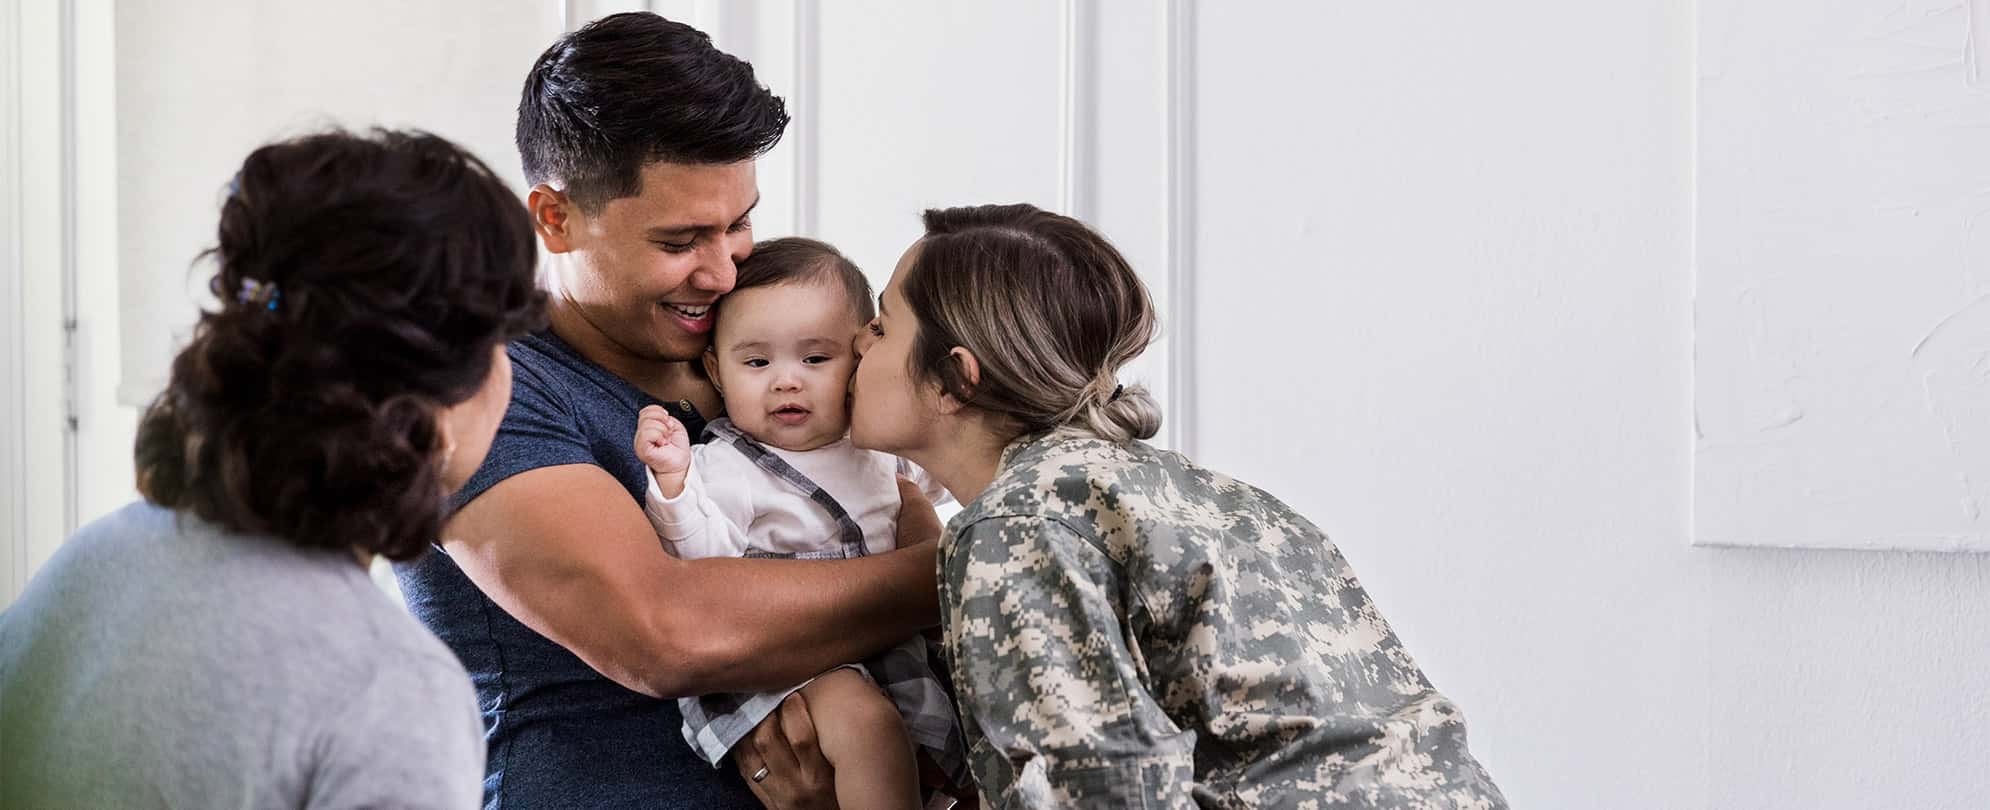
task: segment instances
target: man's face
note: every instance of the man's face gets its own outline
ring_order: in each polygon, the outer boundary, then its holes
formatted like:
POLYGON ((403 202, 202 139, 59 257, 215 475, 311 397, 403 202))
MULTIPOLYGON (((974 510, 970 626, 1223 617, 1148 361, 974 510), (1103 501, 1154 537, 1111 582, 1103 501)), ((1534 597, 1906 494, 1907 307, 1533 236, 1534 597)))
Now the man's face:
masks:
POLYGON ((690 361, 698 359, 709 343, 713 321, 712 304, 735 284, 735 265, 750 253, 753 242, 749 215, 759 199, 753 160, 721 165, 695 165, 655 162, 642 169, 640 194, 609 201, 597 211, 585 212, 569 202, 565 207, 566 225, 558 235, 541 230, 548 249, 571 260, 556 266, 558 294, 572 303, 582 318, 628 354, 649 361, 690 361))

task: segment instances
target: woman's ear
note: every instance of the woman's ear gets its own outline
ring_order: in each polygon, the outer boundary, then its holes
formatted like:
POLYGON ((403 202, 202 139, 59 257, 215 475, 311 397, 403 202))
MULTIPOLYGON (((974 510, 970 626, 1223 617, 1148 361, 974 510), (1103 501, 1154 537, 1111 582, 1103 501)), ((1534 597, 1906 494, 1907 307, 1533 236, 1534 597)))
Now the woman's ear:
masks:
POLYGON ((461 487, 474 470, 464 471, 458 470, 455 458, 459 442, 459 434, 468 432, 464 424, 471 418, 467 412, 475 398, 453 406, 438 405, 432 413, 436 449, 432 457, 445 491, 452 492, 461 487))
MULTIPOLYGON (((956 346, 949 351, 948 358, 955 365, 966 392, 966 397, 971 399, 980 379, 978 359, 970 351, 963 347, 956 346)), ((940 401, 940 411, 945 414, 953 414, 965 408, 966 400, 955 397, 952 393, 942 390, 940 401)))
POLYGON ((544 182, 533 187, 529 192, 527 202, 534 228, 546 249, 555 254, 569 252, 572 248, 570 230, 573 225, 572 211, 573 205, 567 196, 544 182))
POLYGON ((440 461, 440 468, 446 476, 452 467, 457 444, 454 432, 454 420, 449 418, 451 411, 447 408, 440 409, 435 418, 439 441, 441 446, 440 461))

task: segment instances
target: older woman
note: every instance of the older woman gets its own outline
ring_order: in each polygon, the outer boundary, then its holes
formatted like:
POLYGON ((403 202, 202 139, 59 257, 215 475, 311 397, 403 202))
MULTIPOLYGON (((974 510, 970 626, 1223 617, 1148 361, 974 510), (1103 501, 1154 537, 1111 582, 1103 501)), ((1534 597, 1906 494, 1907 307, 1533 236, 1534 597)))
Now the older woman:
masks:
POLYGON ((1160 413, 1143 389, 1120 384, 1117 373, 1151 340, 1155 320, 1145 289, 1117 250, 1076 220, 1019 205, 928 211, 925 236, 905 253, 885 291, 854 384, 853 440, 861 446, 895 452, 927 468, 965 507, 949 524, 939 552, 944 639, 976 778, 992 807, 1495 808, 1505 800, 1466 746, 1462 717, 1424 678, 1336 551, 1317 528, 1267 493, 1141 443, 1158 429, 1160 413))
POLYGON ((211 289, 220 299, 174 362, 170 383, 141 419, 136 450, 139 489, 145 498, 79 530, 40 571, 0 625, 0 806, 347 807, 475 807, 481 794, 483 734, 469 680, 453 654, 375 587, 365 570, 375 556, 412 559, 437 541, 447 497, 482 461, 507 401, 511 375, 503 344, 543 318, 529 221, 516 197, 477 159, 434 135, 385 132, 366 137, 334 132, 261 147, 247 158, 222 209, 211 289))

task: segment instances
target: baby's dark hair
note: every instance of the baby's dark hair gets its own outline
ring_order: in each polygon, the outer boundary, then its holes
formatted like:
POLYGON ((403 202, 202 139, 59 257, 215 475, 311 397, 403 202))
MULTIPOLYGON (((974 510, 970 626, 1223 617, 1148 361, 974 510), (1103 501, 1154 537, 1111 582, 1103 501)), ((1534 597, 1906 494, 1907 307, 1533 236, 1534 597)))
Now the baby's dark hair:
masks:
MULTIPOLYGON (((832 246, 817 240, 800 237, 786 237, 758 242, 749 257, 738 265, 734 292, 759 287, 825 282, 840 286, 851 308, 856 324, 865 324, 876 316, 872 290, 862 270, 832 246)), ((724 298, 719 305, 723 318, 724 298)))
POLYGON ((495 347, 545 323, 545 294, 536 287, 531 221, 515 194, 478 159, 442 138, 425 133, 378 130, 369 133, 323 132, 260 147, 245 159, 221 210, 210 287, 220 306, 201 315, 190 342, 172 363, 170 382, 139 421, 135 449, 138 490, 152 503, 189 513, 237 533, 266 535, 307 548, 362 549, 397 560, 413 558, 438 540, 446 509, 441 457, 446 453, 437 413, 476 394, 493 369, 495 347))

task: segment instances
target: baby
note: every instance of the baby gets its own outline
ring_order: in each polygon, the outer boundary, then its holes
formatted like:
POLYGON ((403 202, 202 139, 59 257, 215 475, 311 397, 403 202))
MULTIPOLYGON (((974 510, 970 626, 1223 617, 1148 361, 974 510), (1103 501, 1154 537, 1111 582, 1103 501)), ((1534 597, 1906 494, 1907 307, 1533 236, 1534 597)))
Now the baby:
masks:
MULTIPOLYGON (((921 470, 891 455, 855 448, 848 439, 848 389, 856 364, 851 338, 875 315, 870 288, 861 271, 828 244, 789 237, 761 243, 740 267, 736 287, 721 301, 711 348, 704 357, 705 369, 724 399, 727 416, 708 425, 706 444, 693 446, 684 426, 656 405, 641 411, 634 449, 653 474, 644 509, 668 551, 681 558, 758 557, 841 559, 892 550, 899 502, 896 478, 902 475, 920 485, 936 502, 947 494, 921 470)), ((927 664, 923 639, 915 638, 861 665, 845 665, 785 691, 681 698, 685 740, 715 766, 793 691, 804 692, 824 755, 834 768, 835 791, 842 807, 918 807, 920 788, 913 743, 926 750, 959 784, 966 766, 950 701, 927 664)))

